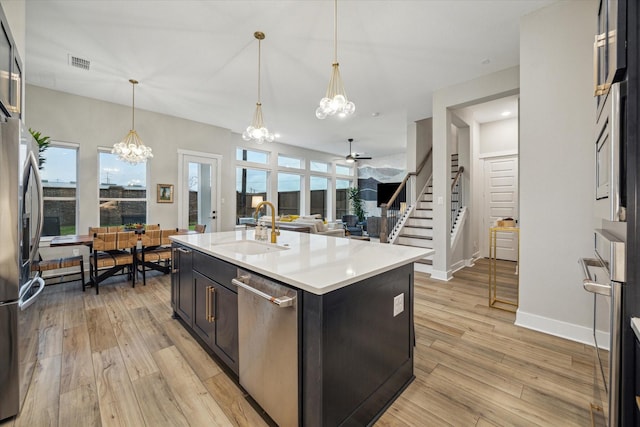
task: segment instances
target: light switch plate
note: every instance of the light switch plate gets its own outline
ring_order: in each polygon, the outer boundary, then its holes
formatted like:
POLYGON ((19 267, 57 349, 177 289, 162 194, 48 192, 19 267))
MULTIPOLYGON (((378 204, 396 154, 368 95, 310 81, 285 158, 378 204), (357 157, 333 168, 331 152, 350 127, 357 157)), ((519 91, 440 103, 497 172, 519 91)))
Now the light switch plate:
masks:
POLYGON ((395 317, 404 311, 404 293, 402 293, 394 297, 393 310, 393 316, 395 317))
POLYGON ((76 256, 80 255, 80 250, 78 249, 73 249, 73 255, 76 256))

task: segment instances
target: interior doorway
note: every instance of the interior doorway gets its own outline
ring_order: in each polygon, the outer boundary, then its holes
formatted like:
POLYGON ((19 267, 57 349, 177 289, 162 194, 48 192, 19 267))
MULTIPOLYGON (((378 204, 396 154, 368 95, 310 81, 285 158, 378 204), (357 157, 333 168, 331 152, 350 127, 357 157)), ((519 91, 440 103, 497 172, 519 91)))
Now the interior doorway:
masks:
MULTIPOLYGON (((488 230, 495 225, 497 219, 509 218, 518 219, 518 155, 511 155, 484 159, 484 200, 482 209, 483 213, 483 228, 487 232, 483 233, 484 241, 482 246, 487 252, 482 255, 488 258, 488 230)), ((518 251, 517 233, 507 232, 497 232, 496 237, 496 258, 504 260, 517 261, 518 251)))
POLYGON ((193 230, 196 224, 206 225, 206 232, 218 232, 220 221, 220 171, 219 162, 223 159, 220 155, 182 150, 179 150, 179 186, 178 198, 179 208, 178 223, 180 228, 193 230))

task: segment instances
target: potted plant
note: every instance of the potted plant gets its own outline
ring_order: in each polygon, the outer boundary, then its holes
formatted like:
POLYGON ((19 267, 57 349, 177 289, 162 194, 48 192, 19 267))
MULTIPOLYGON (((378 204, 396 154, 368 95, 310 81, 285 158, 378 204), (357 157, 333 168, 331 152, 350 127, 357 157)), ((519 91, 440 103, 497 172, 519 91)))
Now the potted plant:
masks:
POLYGON ((44 162, 45 164, 46 159, 43 155, 44 151, 49 147, 50 141, 50 136, 43 136, 40 131, 35 131, 29 127, 29 132, 33 137, 37 143, 39 148, 38 153, 38 166, 41 171, 44 166, 44 162))
POLYGON ((366 213, 364 209, 363 201, 362 200, 359 189, 355 187, 350 187, 348 190, 348 198, 350 202, 353 214, 357 216, 359 222, 364 222, 366 213))

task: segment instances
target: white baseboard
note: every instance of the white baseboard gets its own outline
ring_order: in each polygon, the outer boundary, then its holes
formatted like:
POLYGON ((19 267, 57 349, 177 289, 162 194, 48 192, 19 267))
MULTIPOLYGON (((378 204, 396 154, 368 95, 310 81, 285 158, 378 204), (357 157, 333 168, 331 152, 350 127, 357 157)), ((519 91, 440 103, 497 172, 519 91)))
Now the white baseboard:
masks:
POLYGON ((448 281, 452 279, 452 274, 451 270, 447 271, 442 271, 433 269, 431 273, 431 279, 439 280, 444 281, 448 281))
POLYGON ((433 270, 432 266, 427 264, 418 263, 414 263, 414 271, 423 273, 432 274, 433 270))
MULTIPOLYGON (((594 346, 593 332, 592 328, 577 325, 529 313, 524 312, 520 309, 517 309, 515 325, 578 342, 589 345, 594 346)), ((601 348, 609 349, 609 332, 597 331, 596 335, 601 348)))
POLYGON ((451 267, 452 274, 453 274, 461 269, 466 267, 467 265, 467 260, 465 260, 463 259, 453 264, 451 267))

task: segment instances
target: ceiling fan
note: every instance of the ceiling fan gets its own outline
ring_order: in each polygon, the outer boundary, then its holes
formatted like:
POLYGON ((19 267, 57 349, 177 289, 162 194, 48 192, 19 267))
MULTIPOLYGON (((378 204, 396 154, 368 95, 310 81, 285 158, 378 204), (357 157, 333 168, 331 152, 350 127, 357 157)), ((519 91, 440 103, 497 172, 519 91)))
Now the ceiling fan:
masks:
POLYGON ((355 152, 352 150, 352 146, 353 138, 349 138, 348 140, 349 144, 349 153, 345 156, 346 162, 351 163, 355 162, 359 160, 367 160, 372 159, 372 157, 362 155, 365 153, 359 153, 355 152))

